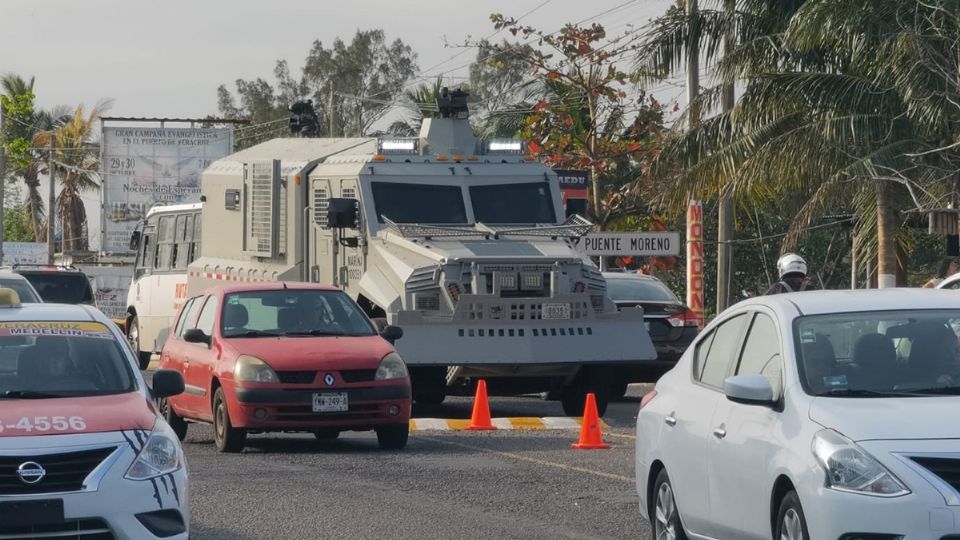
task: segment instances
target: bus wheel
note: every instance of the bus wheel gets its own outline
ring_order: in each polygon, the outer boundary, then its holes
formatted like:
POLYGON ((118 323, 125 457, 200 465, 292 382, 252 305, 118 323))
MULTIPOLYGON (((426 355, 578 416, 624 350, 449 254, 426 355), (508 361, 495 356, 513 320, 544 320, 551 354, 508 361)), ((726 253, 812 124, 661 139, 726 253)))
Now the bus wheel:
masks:
POLYGON ((152 355, 150 352, 142 352, 140 349, 140 339, 138 318, 135 316, 131 318, 127 331, 127 338, 131 348, 135 356, 138 360, 140 370, 145 370, 148 368, 152 355))

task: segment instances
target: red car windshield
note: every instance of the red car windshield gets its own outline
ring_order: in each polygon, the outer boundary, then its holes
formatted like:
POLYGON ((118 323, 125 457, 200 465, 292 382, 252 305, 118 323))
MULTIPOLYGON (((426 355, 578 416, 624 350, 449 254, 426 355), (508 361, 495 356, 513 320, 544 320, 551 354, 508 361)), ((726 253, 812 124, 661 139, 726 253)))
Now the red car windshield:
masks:
POLYGON ((314 336, 368 336, 376 334, 375 328, 366 316, 346 294, 336 291, 283 289, 285 290, 247 291, 226 295, 221 320, 221 332, 224 337, 314 336))

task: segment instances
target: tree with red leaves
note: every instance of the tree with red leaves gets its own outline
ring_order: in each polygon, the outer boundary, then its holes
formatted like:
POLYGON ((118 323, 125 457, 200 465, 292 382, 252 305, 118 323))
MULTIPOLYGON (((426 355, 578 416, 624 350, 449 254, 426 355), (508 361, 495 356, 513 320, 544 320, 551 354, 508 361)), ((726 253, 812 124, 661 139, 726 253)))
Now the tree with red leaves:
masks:
POLYGON ((495 13, 491 18, 495 26, 527 41, 522 44, 503 43, 499 46, 504 54, 517 52, 522 46, 533 76, 542 79, 548 95, 535 104, 526 119, 520 135, 529 141, 529 153, 551 167, 586 170, 591 173, 589 217, 603 229, 612 222, 623 217, 647 212, 640 193, 650 183, 646 175, 651 161, 659 154, 663 137, 663 117, 661 104, 633 86, 627 74, 617 67, 617 61, 635 50, 637 40, 629 33, 609 39, 600 24, 583 27, 568 25, 556 33, 544 32, 495 13))

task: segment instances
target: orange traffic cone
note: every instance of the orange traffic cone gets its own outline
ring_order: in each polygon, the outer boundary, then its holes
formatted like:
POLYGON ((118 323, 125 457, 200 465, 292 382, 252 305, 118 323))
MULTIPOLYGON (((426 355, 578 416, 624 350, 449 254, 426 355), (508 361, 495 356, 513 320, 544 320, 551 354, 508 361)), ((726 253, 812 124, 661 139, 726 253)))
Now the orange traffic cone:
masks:
POLYGON ((607 449, 611 447, 607 444, 603 443, 599 418, 594 393, 587 393, 586 400, 580 435, 578 443, 570 445, 575 449, 607 449))
POLYGON ((485 380, 480 379, 478 383, 470 425, 466 428, 469 430, 495 430, 496 428, 492 425, 485 380))

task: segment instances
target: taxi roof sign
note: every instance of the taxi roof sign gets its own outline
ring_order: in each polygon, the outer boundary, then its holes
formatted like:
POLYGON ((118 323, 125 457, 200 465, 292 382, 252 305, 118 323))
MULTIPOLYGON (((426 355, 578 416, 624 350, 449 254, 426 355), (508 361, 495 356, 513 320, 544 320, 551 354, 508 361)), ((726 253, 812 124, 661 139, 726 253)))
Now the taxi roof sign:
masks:
POLYGON ((17 292, 9 288, 0 288, 0 308, 8 307, 12 308, 21 306, 21 301, 17 292))

